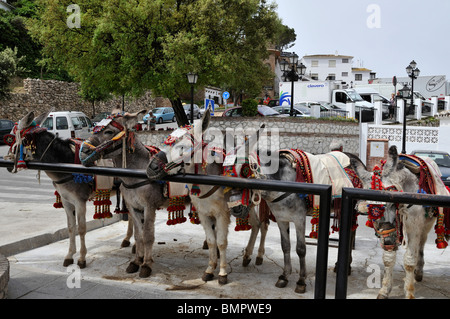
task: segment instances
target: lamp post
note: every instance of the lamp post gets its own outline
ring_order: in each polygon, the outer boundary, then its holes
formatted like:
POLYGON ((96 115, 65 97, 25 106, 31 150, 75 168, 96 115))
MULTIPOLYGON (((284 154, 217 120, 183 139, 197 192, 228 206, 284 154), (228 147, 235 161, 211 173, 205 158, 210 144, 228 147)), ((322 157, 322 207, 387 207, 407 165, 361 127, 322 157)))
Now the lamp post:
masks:
POLYGON ((195 73, 188 73, 187 76, 189 84, 191 84, 191 104, 190 117, 190 121, 192 125, 194 121, 194 86, 197 82, 198 78, 198 75, 195 73))
POLYGON ((405 83, 403 88, 399 90, 400 96, 402 97, 403 101, 403 106, 404 104, 403 111, 403 125, 402 144, 402 149, 401 153, 404 154, 406 154, 406 100, 409 96, 409 93, 410 91, 406 84, 405 83))
POLYGON ((283 80, 290 81, 291 83, 291 101, 290 116, 292 117, 294 113, 293 109, 294 103, 294 82, 302 78, 306 70, 306 66, 301 63, 299 65, 299 56, 294 53, 289 56, 289 62, 283 60, 280 64, 281 71, 283 72, 283 80))
POLYGON ((420 70, 417 68, 417 64, 414 60, 406 67, 406 71, 408 75, 411 79, 411 101, 410 110, 414 108, 414 80, 417 79, 420 74, 420 70))

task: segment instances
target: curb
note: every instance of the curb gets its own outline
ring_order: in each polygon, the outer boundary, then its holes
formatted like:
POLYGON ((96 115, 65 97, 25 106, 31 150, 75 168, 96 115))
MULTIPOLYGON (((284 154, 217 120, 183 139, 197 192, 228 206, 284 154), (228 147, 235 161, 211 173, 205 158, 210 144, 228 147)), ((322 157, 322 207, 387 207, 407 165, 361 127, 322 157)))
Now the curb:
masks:
MULTIPOLYGON (((61 240, 69 238, 69 233, 67 227, 63 228, 53 233, 46 233, 1 246, 0 247, 0 258, 2 255, 8 257, 20 253, 44 246, 61 240)), ((87 232, 109 225, 122 220, 122 216, 115 214, 112 218, 99 220, 95 220, 87 221, 86 225, 87 229, 87 232)), ((0 300, 1 298, 1 285, 0 287, 0 300)), ((1 270, 1 261, 0 259, 0 272, 1 270)))
POLYGON ((0 254, 0 299, 6 299, 7 292, 9 279, 9 262, 6 257, 0 254))

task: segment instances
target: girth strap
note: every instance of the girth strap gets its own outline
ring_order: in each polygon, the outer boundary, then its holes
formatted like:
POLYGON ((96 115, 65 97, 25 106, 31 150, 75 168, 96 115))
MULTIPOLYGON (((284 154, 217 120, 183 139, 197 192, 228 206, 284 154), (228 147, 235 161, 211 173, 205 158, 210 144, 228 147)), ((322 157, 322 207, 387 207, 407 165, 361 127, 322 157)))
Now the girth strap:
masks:
POLYGON ((150 180, 146 180, 135 184, 129 185, 125 183, 122 180, 122 185, 127 189, 136 189, 146 185, 148 185, 152 182, 150 180))

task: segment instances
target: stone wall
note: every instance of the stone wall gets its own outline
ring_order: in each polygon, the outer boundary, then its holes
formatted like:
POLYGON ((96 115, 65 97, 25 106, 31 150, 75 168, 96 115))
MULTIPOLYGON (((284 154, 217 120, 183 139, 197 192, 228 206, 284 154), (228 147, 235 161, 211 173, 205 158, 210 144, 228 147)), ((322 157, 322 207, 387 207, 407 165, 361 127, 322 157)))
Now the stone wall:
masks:
MULTIPOLYGON (((263 118, 259 117, 251 118, 233 118, 213 117, 209 126, 219 128, 224 134, 227 128, 251 128, 258 129, 264 122, 266 128, 270 130, 275 128, 279 130, 279 135, 280 139, 277 149, 292 148, 297 148, 315 154, 320 154, 329 152, 331 143, 335 138, 343 142, 344 151, 359 155, 359 128, 357 123, 338 121, 310 120, 306 119, 279 117, 281 118, 263 118)), ((171 131, 144 131, 139 133, 139 137, 142 142, 147 145, 153 145, 158 147, 162 147, 164 141, 171 131)))
MULTIPOLYGON (((0 100, 0 118, 17 121, 29 112, 33 110, 37 114, 51 110, 58 111, 82 111, 91 118, 94 112, 92 103, 84 101, 79 94, 79 83, 50 80, 44 80, 27 78, 23 82, 23 89, 24 93, 12 93, 9 99, 5 100, 0 100)), ((158 106, 170 106, 170 102, 166 99, 158 98, 153 97, 149 91, 141 97, 136 99, 130 98, 125 98, 125 110, 131 112, 143 109, 149 109, 158 106)), ((122 98, 120 97, 104 102, 99 102, 95 103, 95 114, 110 111, 114 108, 122 109, 122 98)))

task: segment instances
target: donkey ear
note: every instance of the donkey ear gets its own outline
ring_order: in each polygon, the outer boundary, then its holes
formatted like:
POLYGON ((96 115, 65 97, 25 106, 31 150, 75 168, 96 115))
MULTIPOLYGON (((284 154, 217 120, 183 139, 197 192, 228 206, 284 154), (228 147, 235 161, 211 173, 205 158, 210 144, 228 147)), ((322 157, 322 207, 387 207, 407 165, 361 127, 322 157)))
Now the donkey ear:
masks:
POLYGON ((141 110, 135 113, 130 114, 128 113, 123 116, 124 120, 124 125, 128 128, 126 129, 130 129, 134 128, 139 121, 142 120, 143 117, 147 112, 146 108, 141 110))
POLYGON ((383 168, 383 172, 382 174, 383 176, 387 176, 392 172, 395 170, 397 170, 398 160, 398 154, 397 147, 394 145, 389 148, 387 161, 386 162, 383 168))
POLYGON ((31 111, 20 120, 18 125, 18 129, 21 130, 25 128, 28 128, 32 123, 34 119, 34 113, 35 112, 31 111))
POLYGON ((50 112, 51 111, 42 113, 33 120, 36 122, 36 124, 40 126, 47 118, 50 112))
POLYGON ((201 117, 202 128, 202 132, 205 132, 207 128, 208 128, 210 124, 211 118, 210 108, 208 108, 205 112, 202 118, 201 117))

